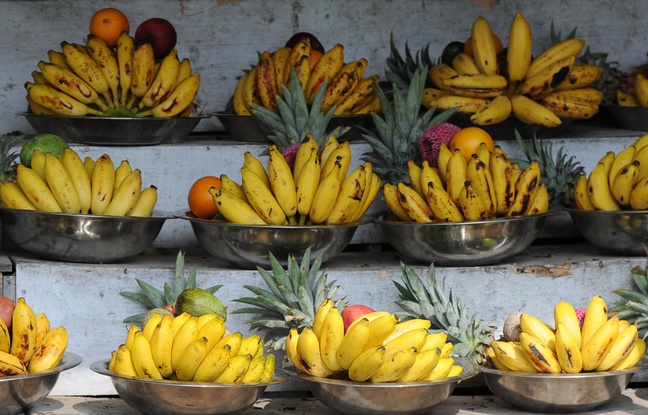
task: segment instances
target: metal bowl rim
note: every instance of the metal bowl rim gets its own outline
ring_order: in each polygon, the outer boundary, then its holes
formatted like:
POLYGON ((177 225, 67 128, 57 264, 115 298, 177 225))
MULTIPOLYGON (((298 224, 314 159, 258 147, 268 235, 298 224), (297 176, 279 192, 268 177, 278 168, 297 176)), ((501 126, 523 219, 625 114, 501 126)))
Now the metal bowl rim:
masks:
POLYGON ((63 372, 63 371, 71 369, 79 365, 82 361, 81 356, 77 354, 69 352, 65 352, 61 364, 57 365, 57 367, 46 371, 35 373, 30 373, 23 375, 8 376, 4 377, 0 377, 0 383, 5 382, 18 381, 18 380, 22 381, 31 379, 35 379, 63 372))
POLYGON ((392 220, 380 219, 381 215, 379 214, 375 220, 374 218, 375 223, 382 225, 393 226, 414 227, 418 226, 435 227, 468 226, 473 226, 497 223, 505 223, 523 221, 527 221, 531 219, 538 219, 556 214, 560 210, 556 209, 544 213, 531 215, 524 215, 513 217, 509 217, 489 219, 478 221, 445 222, 432 222, 428 223, 396 221, 392 220))
POLYGON ((32 214, 37 215, 50 216, 80 220, 102 220, 119 221, 124 220, 128 221, 147 220, 151 221, 165 219, 173 219, 176 217, 172 212, 159 210, 155 210, 150 217, 128 216, 113 216, 103 215, 81 214, 75 214, 56 212, 47 212, 35 210, 15 209, 4 207, 0 207, 0 211, 17 212, 26 212, 27 215, 32 214))
POLYGON ((648 215, 648 210, 618 210, 614 211, 594 210, 583 210, 576 208, 564 208, 564 210, 571 214, 575 215, 588 216, 599 215, 616 216, 620 215, 643 216, 648 215))
POLYGON ((479 368, 477 364, 465 358, 461 358, 455 357, 455 361, 465 369, 460 375, 450 378, 442 379, 435 381, 430 381, 410 382, 398 383, 394 382, 380 383, 360 382, 348 380, 328 378, 318 377, 302 373, 298 373, 293 366, 284 367, 283 370, 287 374, 309 382, 316 383, 340 386, 355 387, 365 389, 388 388, 397 388, 420 387, 442 385, 456 383, 469 379, 479 374, 479 368))
MULTIPOLYGON (((258 119, 258 117, 251 115, 242 115, 225 112, 220 112, 218 111, 210 113, 210 114, 220 119, 221 117, 226 118, 238 118, 242 119, 247 118, 254 118, 258 119)), ((351 120, 358 119, 362 119, 362 120, 371 118, 371 114, 350 114, 348 115, 335 115, 331 117, 331 120, 335 119, 338 120, 346 119, 351 120)))
POLYGON ((204 224, 212 224, 216 226, 237 228, 273 230, 288 230, 311 229, 338 229, 356 227, 368 224, 374 220, 369 217, 365 216, 358 222, 340 225, 266 225, 240 224, 232 223, 221 220, 200 219, 200 218, 189 216, 189 211, 183 210, 174 213, 174 217, 194 222, 204 224))
POLYGON ((265 387, 286 382, 288 380, 288 376, 276 370, 271 381, 266 383, 224 383, 202 382, 186 382, 166 379, 162 380, 148 379, 130 376, 121 375, 108 370, 109 361, 95 361, 90 365, 90 369, 96 373, 114 378, 151 385, 176 386, 180 387, 197 388, 229 389, 234 388, 247 389, 252 388, 265 387))
POLYGON ((637 373, 648 369, 648 359, 644 357, 643 362, 631 368, 613 371, 595 372, 584 372, 572 374, 566 373, 555 374, 545 373, 531 373, 508 371, 504 371, 484 366, 480 366, 479 369, 483 374, 490 375, 494 375, 506 377, 533 379, 558 379, 562 380, 569 379, 575 379, 598 378, 610 377, 637 373))
POLYGON ((40 115, 27 112, 21 112, 16 115, 27 117, 47 117, 47 119, 62 119, 66 120, 71 119, 87 121, 87 120, 94 121, 114 120, 125 121, 140 121, 145 122, 179 120, 185 120, 206 119, 212 116, 209 114, 204 114, 186 117, 127 117, 119 116, 115 117, 113 116, 74 116, 52 115, 40 115))

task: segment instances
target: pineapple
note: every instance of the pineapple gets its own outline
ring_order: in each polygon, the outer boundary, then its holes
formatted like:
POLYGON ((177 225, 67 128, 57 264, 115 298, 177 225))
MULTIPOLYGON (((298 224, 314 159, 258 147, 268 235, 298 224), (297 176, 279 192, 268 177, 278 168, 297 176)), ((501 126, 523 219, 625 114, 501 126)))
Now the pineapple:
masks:
POLYGON ((292 145, 301 143, 308 133, 312 134, 320 146, 332 135, 338 138, 348 131, 351 127, 339 127, 327 134, 326 129, 335 109, 334 107, 324 114, 321 109, 327 83, 323 84, 318 91, 313 103, 309 110, 299 79, 293 67, 290 76, 290 90, 282 85, 283 97, 277 97, 277 113, 254 103, 250 104, 254 115, 270 128, 273 132, 267 137, 283 152, 292 145))
POLYGON ((429 43, 413 56, 410 50, 409 45, 405 42, 405 60, 401 55, 396 46, 392 32, 390 38, 390 55, 387 60, 387 69, 385 73, 388 80, 402 91, 406 91, 412 80, 414 74, 417 70, 420 71, 424 68, 429 68, 436 63, 430 58, 429 51, 429 43))
MULTIPOLYGON (((187 278, 184 277, 184 267, 185 263, 184 258, 184 253, 179 251, 176 259, 175 276, 171 285, 165 282, 163 291, 156 288, 142 280, 135 278, 142 292, 130 292, 124 291, 120 292, 121 295, 139 302, 146 308, 147 312, 155 308, 162 308, 172 312, 175 316, 175 302, 179 295, 186 289, 196 287, 196 266, 192 267, 187 278)), ((127 317, 122 321, 126 323, 142 323, 143 320, 147 313, 146 312, 127 317)), ((222 285, 217 285, 205 289, 212 294, 222 287, 222 285)))
POLYGON ((245 322, 252 329, 268 329, 265 338, 266 344, 276 350, 284 349, 286 338, 291 328, 300 329, 307 326, 312 326, 316 310, 326 298, 330 298, 337 306, 341 301, 334 298, 339 287, 334 286, 335 281, 327 282, 327 276, 324 272, 317 276, 323 257, 322 253, 310 264, 310 247, 305 252, 300 265, 294 255, 289 259, 285 271, 273 254, 269 253, 272 272, 257 267, 269 290, 259 287, 246 285, 245 288, 254 293, 254 297, 239 298, 233 301, 251 305, 231 312, 235 314, 253 314, 251 318, 245 322))
POLYGON ((637 266, 632 269, 631 274, 638 290, 622 289, 618 289, 613 292, 623 298, 608 310, 609 317, 617 316, 620 319, 624 319, 637 326, 640 338, 648 339, 648 266, 644 269, 637 266))
POLYGON ((9 136, 5 136, 0 139, 0 181, 11 181, 15 176, 15 162, 19 156, 19 152, 9 152, 26 136, 18 135, 11 135, 9 136))
POLYGON ((579 175, 584 174, 584 168, 573 156, 569 157, 564 151, 563 147, 560 148, 555 156, 550 141, 546 140, 540 140, 534 135, 530 145, 525 143, 516 129, 515 136, 517 141, 525 155, 527 160, 511 160, 518 163, 523 170, 531 161, 536 161, 539 163, 542 175, 542 180, 547 184, 550 200, 550 207, 553 208, 564 206, 573 206, 573 189, 576 179, 579 175))
POLYGON ((383 116, 372 114, 377 133, 364 129, 363 136, 372 148, 371 152, 363 154, 361 159, 372 163, 374 172, 386 183, 396 184, 400 182, 409 183, 409 178, 407 164, 408 160, 414 160, 419 166, 422 162, 422 157, 419 150, 419 143, 425 131, 431 126, 445 122, 455 113, 456 109, 446 110, 434 117, 435 108, 430 108, 420 116, 421 101, 423 90, 427 76, 427 67, 421 71, 416 70, 405 94, 401 94, 399 87, 394 83, 393 106, 379 85, 376 89, 383 111, 383 116))
POLYGON ((432 324, 432 328, 445 331, 448 335, 448 339, 455 346, 454 353, 461 357, 473 359, 479 364, 486 362, 486 350, 493 338, 494 327, 482 325, 480 320, 470 316, 462 300, 454 296, 451 289, 446 297, 443 283, 439 283, 436 278, 433 264, 431 264, 427 272, 427 288, 422 280, 412 268, 401 262, 402 277, 403 285, 396 281, 394 283, 399 292, 399 300, 395 303, 405 312, 400 314, 405 318, 422 318, 430 320, 432 324))

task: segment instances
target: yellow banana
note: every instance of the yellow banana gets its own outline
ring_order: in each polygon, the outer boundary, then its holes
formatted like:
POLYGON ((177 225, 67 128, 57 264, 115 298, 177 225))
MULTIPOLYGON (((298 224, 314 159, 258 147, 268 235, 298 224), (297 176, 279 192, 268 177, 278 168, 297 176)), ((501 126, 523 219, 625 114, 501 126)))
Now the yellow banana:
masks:
POLYGON ((583 362, 583 371, 590 371, 595 370, 597 366, 601 363, 610 349, 618 335, 619 331, 619 321, 617 317, 612 317, 601 325, 581 347, 581 351, 583 362))
POLYGON ((374 375, 382 365, 385 359, 385 346, 378 346, 376 347, 371 347, 365 350, 353 360, 348 370, 348 375, 351 380, 359 382, 367 381, 370 377, 374 375))
POLYGON ((466 180, 459 196, 459 205, 466 221, 479 221, 487 219, 489 215, 489 209, 485 202, 488 196, 482 196, 472 185, 470 181, 466 180))
POLYGON ((226 174, 220 174, 221 185, 221 189, 222 189, 245 201, 247 201, 245 194, 241 185, 227 176, 226 174))
MULTIPOLYGON (((340 144, 335 135, 329 135, 326 140, 326 141, 320 151, 320 163, 323 169, 327 162, 330 156, 333 152, 335 150, 340 146, 340 144)), ((321 176, 324 177, 324 170, 321 176)), ((333 160, 333 162, 337 160, 333 160)))
POLYGON ((69 96, 84 104, 89 105, 95 104, 103 111, 107 110, 108 106, 103 103, 99 94, 85 81, 71 70, 66 68, 42 61, 37 63, 42 75, 48 83, 69 96))
POLYGON ((610 369, 611 370, 622 370, 627 369, 633 367, 644 357, 646 350, 646 341, 642 338, 638 338, 633 348, 628 355, 610 369))
MULTIPOLYGON (((143 43, 136 45, 133 54, 130 89, 133 101, 144 96, 153 82, 155 75, 155 59, 152 45, 148 42, 143 42, 143 43)), ((127 105, 132 106, 132 102, 127 105)))
POLYGON ((512 110, 513 114, 520 120, 528 124, 537 125, 551 128, 556 127, 562 124, 562 120, 549 109, 529 98, 523 95, 516 95, 511 98, 512 110))
POLYGON ((532 161, 521 173, 515 184, 515 193, 513 202, 506 216, 511 217, 520 216, 527 210, 532 198, 540 183, 541 177, 540 167, 537 161, 532 161))
POLYGON ((133 171, 131 166, 128 160, 122 160, 115 170, 115 182, 113 194, 114 195, 121 184, 126 177, 133 171))
POLYGON ((115 177, 115 169, 114 164, 109 155, 103 153, 95 162, 91 179, 91 188, 92 192, 91 197, 91 206, 90 210, 93 215, 101 215, 110 203, 113 197, 115 177))
POLYGON ((76 214, 81 213, 81 209, 80 200, 72 180, 68 174, 59 158, 51 153, 45 153, 45 175, 47 184, 59 205, 64 213, 71 213, 76 214))
POLYGON ((44 180, 35 172, 31 169, 21 164, 18 164, 16 173, 17 177, 17 183, 30 201, 39 211, 52 212, 62 212, 62 209, 44 180))
POLYGON ((331 80, 324 94, 321 110, 323 112, 327 112, 332 108, 342 102, 353 90, 358 84, 363 75, 367 65, 366 59, 362 58, 359 60, 345 64, 331 80))
POLYGON ((311 70, 310 65, 310 59, 311 45, 309 37, 305 37, 297 43, 292 49, 288 57, 284 73, 283 84, 290 90, 290 78, 293 67, 294 68, 303 90, 304 90, 310 77, 311 70))
POLYGON ((427 350, 418 352, 414 363, 407 372, 397 379, 397 382, 416 382, 424 380, 429 376, 430 376, 438 364, 441 358, 441 350, 437 348, 427 350))
POLYGON ((510 99, 504 95, 499 95, 490 101, 476 112, 470 116, 470 120, 474 124, 483 126, 497 124, 502 122, 509 118, 512 112, 512 105, 510 99))
POLYGON ((79 155, 73 150, 69 148, 66 148, 62 158, 62 163, 73 184, 79 199, 80 207, 80 212, 85 214, 89 212, 91 204, 91 185, 90 178, 79 155))
POLYGON ((379 383, 394 382, 405 374, 414 364, 416 360, 417 350, 415 347, 409 347, 397 351, 397 352, 390 357, 385 357, 385 361, 383 363, 378 369, 368 380, 373 383, 379 383))
POLYGON ((137 377, 138 375, 133 363, 131 351, 124 345, 120 345, 117 350, 115 355, 115 359, 114 372, 123 376, 137 377))
POLYGON ((305 95, 308 104, 312 104, 318 91, 325 82, 331 83, 333 79, 344 65, 344 47, 340 44, 336 44, 322 55, 311 71, 305 90, 305 95))
MULTIPOLYGON (((201 325, 200 318, 198 324, 198 337, 206 337, 208 340, 208 347, 210 349, 222 339, 226 331, 225 321, 221 316, 216 316, 207 322, 201 325)), ((258 341, 260 342, 262 348, 262 341, 258 341)))
POLYGON ((128 215, 134 217, 150 217, 156 204, 157 200, 157 188, 152 185, 141 190, 140 195, 132 209, 128 215))
POLYGON ((319 154, 317 149, 312 149, 309 157, 305 163, 303 164, 295 183, 297 202, 297 210, 301 217, 305 219, 310 212, 314 197, 320 181, 321 169, 319 158, 319 154))
POLYGON ((427 192, 429 182, 432 181, 436 188, 444 188, 443 180, 441 178, 439 169, 432 167, 428 161, 424 160, 420 169, 419 180, 419 186, 421 190, 421 194, 425 196, 427 192))
POLYGON ((286 221, 286 216, 274 195, 272 191, 256 173, 246 166, 242 166, 241 171, 243 188, 249 203, 259 216, 267 223, 273 225, 283 225, 286 221))
POLYGON ((255 66, 248 71, 246 76, 241 80, 243 83, 242 90, 241 94, 243 94, 241 98, 243 102, 247 107, 247 113, 242 113, 239 115, 253 115, 249 104, 253 102, 260 105, 261 103, 257 89, 256 74, 257 68, 255 66))
POLYGON ((301 363, 297 351, 297 346, 299 337, 299 333, 297 329, 291 328, 288 335, 286 339, 285 348, 286 355, 289 361, 295 368, 299 372, 303 373, 307 373, 306 370, 301 363))
POLYGON ((538 369, 533 365, 522 349, 520 345, 512 342, 496 341, 491 341, 491 347, 493 348, 496 357, 499 362, 513 371, 529 373, 537 373, 538 369))
POLYGON ((460 74, 450 66, 446 64, 441 63, 432 66, 429 72, 429 76, 435 86, 442 91, 450 92, 449 86, 444 85, 444 81, 460 74))
POLYGON ((607 321, 607 308, 605 300, 599 295, 594 295, 588 304, 581 330, 581 347, 585 345, 589 341, 592 336, 598 329, 601 326, 607 321))
POLYGON ((637 328, 634 324, 622 329, 619 326, 619 331, 616 338, 605 355, 603 359, 595 369, 595 371, 606 371, 610 370, 632 352, 638 339, 638 332, 637 328))
POLYGON ((603 74, 605 68, 594 64, 575 64, 565 80, 555 88, 555 91, 562 91, 586 89, 590 89, 591 86, 598 81, 603 74))
POLYGON ((236 115, 251 116, 252 114, 251 110, 248 104, 245 100, 244 93, 245 87, 251 71, 245 73, 238 79, 233 96, 233 105, 236 115))
POLYGON ((34 353, 36 348, 36 343, 38 334, 35 315, 32 309, 22 296, 16 302, 12 317, 12 322, 11 331, 12 329, 10 354, 17 357, 21 361, 26 364, 34 353))
POLYGON ((110 216, 124 216, 129 215, 137 203, 141 193, 142 184, 141 173, 139 169, 135 169, 125 178, 114 194, 109 204, 102 214, 110 216))
POLYGON ((69 336, 64 326, 53 328, 46 333, 41 343, 36 349, 32 356, 27 363, 27 369, 29 373, 38 373, 55 368, 61 360, 67 347, 69 336))
POLYGON ((191 64, 191 62, 189 58, 182 58, 184 59, 180 60, 178 76, 177 77, 176 84, 187 78, 193 74, 193 70, 191 64))
POLYGON ((546 96, 561 84, 565 80, 572 69, 575 62, 576 57, 571 55, 562 59, 556 60, 548 66, 536 74, 526 79, 522 85, 520 93, 534 100, 537 100, 546 96))
POLYGON ((497 205, 496 210, 496 214, 500 216, 505 215, 509 210, 513 200, 515 183, 512 182, 512 166, 508 156, 499 145, 496 145, 490 157, 489 168, 493 183, 495 199, 497 205))
POLYGON ((592 106, 597 106, 602 103, 603 93, 599 90, 592 87, 582 87, 577 89, 561 90, 555 90, 544 98, 546 99, 551 98, 555 98, 560 101, 573 102, 591 105, 592 106))
MULTIPOLYGON (((562 369, 565 373, 580 373, 582 370, 582 357, 579 344, 580 337, 577 339, 574 335, 575 331, 567 327, 567 325, 561 321, 556 324, 555 339, 556 355, 562 369)), ((580 331, 578 331, 578 335, 580 336, 580 331)))
POLYGON ((120 106, 125 106, 127 102, 131 86, 133 65, 134 49, 135 51, 134 39, 126 32, 122 32, 118 39, 116 48, 119 76, 120 92, 119 90, 120 97, 119 102, 120 106))
POLYGON ((479 74, 480 71, 475 62, 475 60, 472 55, 462 52, 456 55, 452 61, 452 68, 460 75, 472 75, 479 74))
POLYGON ((615 211, 621 209, 621 205, 616 200, 613 195, 609 185, 608 174, 605 164, 599 162, 590 173, 587 181, 589 198, 592 204, 596 209, 600 210, 615 211))
POLYGON ((96 110, 53 87, 43 84, 35 84, 28 82, 25 85, 29 98, 39 105, 49 110, 53 111, 56 115, 72 116, 103 115, 102 111, 96 110))
POLYGON ((373 75, 368 77, 360 79, 352 90, 342 99, 336 103, 336 107, 333 115, 348 115, 353 114, 373 97, 375 93, 375 86, 379 84, 380 80, 379 75, 373 75))
POLYGON ((229 359, 225 368, 213 381, 217 383, 235 383, 240 382, 245 375, 253 358, 251 355, 237 355, 229 359))
POLYGON ((143 333, 140 331, 134 334, 133 343, 131 352, 133 364, 137 373, 138 377, 154 379, 163 379, 163 378, 156 365, 153 359, 152 353, 149 341, 145 338, 143 333))
POLYGON ((119 75, 119 67, 116 54, 114 50, 108 47, 106 43, 99 37, 89 34, 87 38, 86 47, 88 53, 98 65, 106 79, 112 96, 112 105, 117 106, 119 102, 119 88, 120 84, 119 75))
POLYGON ((634 159, 636 151, 636 147, 632 144, 622 150, 615 156, 613 161, 609 169, 608 176, 609 182, 611 186, 618 172, 625 166, 631 163, 634 159))
POLYGON ((495 74, 488 75, 480 73, 471 75, 458 75, 444 80, 444 86, 448 87, 450 92, 460 96, 480 98, 493 98, 504 93, 506 89, 508 80, 503 76, 495 74))
POLYGON ((433 107, 432 106, 431 102, 437 99, 442 96, 451 94, 448 91, 444 91, 440 89, 428 87, 429 88, 424 88, 421 100, 421 104, 427 108, 433 107))
POLYGON ((110 86, 101 68, 88 53, 86 48, 80 45, 72 44, 64 41, 61 45, 64 56, 68 65, 74 72, 77 75, 91 86, 95 91, 103 96, 109 106, 113 103, 109 92, 110 86))
MULTIPOLYGON (((366 184, 361 201, 361 205, 350 222, 360 222, 363 217, 368 210, 371 206, 377 195, 380 189, 382 181, 377 174, 372 171, 371 174, 368 174, 366 180, 366 184)), ((368 172, 370 170, 371 162, 365 162, 365 168, 368 172)))
POLYGON ((556 329, 560 323, 564 324, 565 328, 575 340, 578 348, 580 349, 581 345, 581 332, 580 325, 574 306, 568 302, 560 301, 554 307, 554 321, 556 329))
POLYGON ((640 73, 635 77, 635 95, 639 104, 643 107, 648 107, 648 79, 640 73))
POLYGON ((10 353, 11 341, 11 333, 4 319, 0 318, 0 352, 10 353))
POLYGON ((272 53, 272 58, 274 67, 276 72, 275 77, 277 84, 277 93, 279 96, 283 96, 283 84, 284 74, 287 68, 289 70, 291 69, 287 67, 287 62, 291 52, 291 48, 287 47, 283 47, 276 50, 272 53))
POLYGON ((438 348, 440 351, 446 342, 448 337, 447 333, 443 332, 437 332, 435 333, 429 333, 427 337, 424 346, 418 351, 421 352, 438 348))
POLYGON ((367 180, 366 169, 364 165, 360 165, 346 177, 342 183, 334 205, 329 215, 326 220, 326 224, 331 225, 338 225, 350 223, 356 218, 358 210, 362 208, 362 201, 365 190, 367 180))
POLYGON ((434 215, 435 219, 441 222, 460 222, 464 220, 464 217, 461 210, 454 202, 451 197, 442 186, 440 186, 432 181, 429 181, 426 199, 431 210, 434 215))
POLYGON ((585 40, 574 38, 569 38, 550 47, 533 59, 526 76, 527 79, 537 74, 554 63, 568 57, 577 57, 581 52, 585 44, 585 40))
POLYGON ((165 378, 169 378, 173 375, 174 371, 171 357, 174 337, 173 322, 173 317, 165 314, 156 326, 150 338, 150 343, 152 356, 157 368, 162 376, 165 378))
POLYGON ((172 367, 176 368, 182 354, 187 346, 198 339, 197 317, 191 316, 178 330, 174 335, 171 357, 172 367))
POLYGON ((531 363, 537 368, 539 372, 556 374, 561 372, 562 368, 554 352, 541 341, 532 335, 522 332, 520 335, 520 344, 522 349, 526 354, 531 363))
POLYGON ((366 350, 366 345, 371 335, 369 329, 369 320, 365 318, 358 319, 357 321, 348 328, 338 348, 336 353, 339 366, 343 369, 348 370, 353 362, 362 352, 366 350))
POLYGON ((344 323, 338 307, 332 307, 328 312, 323 322, 319 339, 320 353, 322 360, 327 367, 329 369, 334 372, 340 371, 342 369, 337 359, 337 350, 344 336, 344 323))
POLYGON ((510 81, 516 82, 524 80, 531 64, 532 58, 532 32, 529 24, 522 12, 517 12, 511 25, 509 31, 509 41, 507 51, 508 77, 510 81))
MULTIPOLYGON (((639 172, 639 162, 636 160, 624 166, 619 170, 610 184, 610 188, 613 195, 617 202, 622 206, 626 207, 631 205, 631 193, 636 182, 639 172)), ((636 198, 635 203, 638 201, 636 198)))
POLYGON ((145 338, 150 342, 152 335, 156 328, 158 324, 162 319, 164 315, 156 312, 150 315, 148 319, 145 323, 141 330, 145 338))
POLYGON ((501 371, 509 371, 512 369, 510 369, 498 360, 493 347, 492 346, 487 348, 487 360, 491 367, 501 371))
POLYGON ((342 165, 337 161, 334 165, 335 169, 331 170, 320 182, 314 195, 310 211, 308 215, 310 222, 317 224, 324 223, 331 213, 334 207, 336 199, 340 189, 341 185, 338 175, 342 165))
POLYGON ((635 182, 634 187, 631 189, 629 201, 630 201, 630 207, 635 210, 643 210, 648 209, 648 175, 635 182))
POLYGON ((319 341, 310 327, 305 327, 300 334, 297 345, 297 355, 303 367, 309 375, 320 377, 327 377, 329 376, 334 372, 326 366, 322 357, 319 341))
POLYGON ((527 208, 524 212, 524 215, 532 215, 546 213, 549 209, 549 202, 550 204, 548 189, 546 183, 542 182, 538 186, 536 190, 533 194, 527 208))
POLYGON ((428 331, 424 328, 417 328, 404 332, 392 339, 383 341, 383 344, 385 348, 385 359, 389 359, 398 352, 409 347, 414 347, 417 351, 424 346, 427 339, 428 331))
POLYGON ((265 358, 264 371, 262 376, 260 380, 261 383, 267 383, 271 381, 273 377, 275 370, 275 364, 276 358, 274 354, 268 353, 265 358))
POLYGON ((325 298, 322 302, 317 308, 313 320, 312 329, 316 336, 321 340, 321 333, 323 324, 327 314, 334 306, 334 301, 330 298, 325 298))
POLYGON ((257 334, 252 335, 248 336, 242 338, 240 346, 237 354, 241 355, 242 354, 249 354, 255 357, 259 354, 259 348, 261 348, 261 355, 262 353, 263 343, 261 337, 257 334))
POLYGON ((447 168, 450 157, 452 157, 453 153, 445 141, 440 144, 437 160, 438 173, 441 179, 444 186, 446 186, 447 180, 447 168))
POLYGON ((520 328, 522 332, 532 336, 555 353, 555 334, 552 329, 547 326, 546 324, 536 317, 527 313, 523 313, 520 317, 520 328))
POLYGON ((475 113, 488 104, 489 100, 486 98, 461 96, 454 94, 449 94, 440 96, 435 99, 431 99, 428 103, 429 107, 435 107, 442 110, 457 108, 457 112, 467 114, 473 114, 475 113))
POLYGON ((446 342, 441 349, 441 358, 446 358, 451 356, 454 351, 454 344, 450 342, 446 342))
POLYGON ((258 94, 262 104, 266 108, 272 111, 276 111, 276 105, 279 88, 277 78, 276 79, 277 74, 271 54, 269 51, 264 51, 261 55, 257 64, 255 74, 258 94))
POLYGON ((427 201, 418 193, 412 188, 399 181, 397 186, 399 194, 400 202, 401 206, 403 209, 413 221, 421 223, 428 223, 434 221, 434 215, 427 201))
POLYGON ((210 193, 218 207, 220 213, 228 222, 255 225, 266 225, 267 223, 246 200, 243 200, 231 193, 223 189, 219 189, 211 188, 210 193))
POLYGON ((193 379, 196 371, 209 352, 207 345, 209 340, 205 337, 201 337, 188 344, 179 357, 174 370, 177 379, 181 381, 189 381, 193 379))
POLYGON ((623 107, 640 107, 641 105, 635 95, 627 93, 623 91, 618 90, 616 93, 616 99, 618 104, 623 107))
POLYGON ((259 177, 267 187, 271 187, 271 185, 266 171, 264 166, 262 162, 250 152, 246 151, 244 154, 244 161, 243 166, 249 169, 259 176, 259 177))
MULTIPOLYGON (((407 160, 408 173, 409 181, 410 181, 409 186, 417 192, 421 196, 425 197, 426 192, 421 181, 422 167, 418 166, 414 160, 407 160)), ((425 188, 427 188, 427 182, 426 184, 425 188)))
POLYGON ((461 153, 459 149, 455 149, 452 155, 448 160, 446 170, 446 189, 452 198, 455 204, 459 205, 460 201, 460 196, 466 180, 466 176, 467 164, 466 160, 461 153))
POLYGON ((6 181, 0 181, 0 202, 2 206, 13 209, 36 210, 36 208, 17 183, 6 181))
MULTIPOLYGON (((383 342, 383 344, 390 342, 395 339, 401 335, 410 331, 417 330, 425 329, 427 331, 431 326, 431 322, 427 319, 419 318, 409 319, 411 320, 402 321, 397 323, 394 329, 390 334, 383 342)), ((416 344, 420 347, 422 345, 416 344)))
POLYGON ((225 370, 230 359, 231 346, 227 344, 219 347, 214 347, 209 351, 196 370, 192 380, 198 382, 212 382, 225 370))
MULTIPOLYGON (((633 157, 632 161, 636 160, 640 162, 638 179, 641 179, 648 175, 648 146, 644 146, 641 148, 637 148, 633 157)), ((613 166, 609 166, 610 172, 613 166)))
POLYGON ((239 355, 239 351, 242 343, 243 337, 242 333, 238 332, 229 333, 223 336, 223 338, 218 341, 214 347, 220 347, 226 344, 230 345, 230 357, 235 357, 233 356, 239 355))
POLYGON ((574 189, 573 193, 576 206, 581 210, 594 210, 596 209, 589 199, 589 193, 587 187, 588 187, 587 180, 587 175, 582 174, 577 177, 574 185, 574 189))
POLYGON ((451 372, 455 366, 455 360, 450 357, 442 357, 437 364, 430 374, 424 379, 427 381, 432 381, 444 379, 448 378, 451 372))
POLYGON ((403 208, 400 203, 400 196, 398 190, 396 186, 389 183, 385 183, 383 187, 383 199, 388 208, 389 212, 393 214, 400 220, 406 222, 411 222, 412 220, 407 213, 403 208))
POLYGON ((552 92, 538 101, 543 105, 548 108, 559 117, 578 119, 588 119, 598 113, 599 109, 598 104, 595 104, 580 102, 570 99, 570 97, 566 97, 559 92, 552 92))
POLYGON ((48 58, 50 63, 63 67, 70 69, 65 59, 65 55, 62 52, 51 49, 47 51, 48 58))
POLYGON ((0 351, 0 372, 5 376, 13 376, 26 374, 27 370, 24 364, 20 359, 13 355, 2 351, 0 351))
POLYGON ((266 358, 262 355, 256 356, 251 360, 248 368, 246 372, 242 378, 241 378, 240 382, 245 383, 259 383, 264 373, 265 364, 266 358))
POLYGON ((134 337, 134 334, 139 331, 140 331, 140 327, 136 325, 133 325, 129 326, 126 338, 124 344, 127 348, 128 350, 132 350, 132 346, 134 337))
POLYGON ((140 112, 140 116, 150 115, 154 117, 174 117, 184 112, 193 102, 197 94, 200 87, 201 78, 199 73, 195 72, 189 77, 180 82, 159 104, 147 111, 140 112))
POLYGON ((56 115, 56 113, 50 109, 47 108, 42 105, 37 103, 31 98, 29 94, 26 97, 26 98, 28 102, 29 109, 33 114, 38 115, 56 115))
POLYGON ((153 80, 145 93, 141 98, 139 105, 140 108, 149 107, 154 107, 161 103, 175 88, 180 67, 180 62, 177 54, 177 50, 173 48, 162 60, 153 80))
POLYGON ((90 157, 91 156, 86 156, 83 161, 84 165, 84 167, 89 177, 91 177, 94 168, 95 160, 90 157))
POLYGON ((471 160, 467 165, 466 172, 466 179, 482 198, 487 212, 487 218, 491 217, 496 213, 497 207, 497 203, 493 181, 488 166, 481 160, 477 154, 473 154, 471 160))
POLYGON ((371 347, 383 345, 385 342, 395 330, 397 325, 400 321, 399 317, 391 313, 389 313, 373 318, 367 318, 369 321, 369 337, 364 347, 371 347))
POLYGON ((491 75, 498 74, 497 51, 491 26, 487 20, 480 15, 473 23, 471 31, 471 39, 474 59, 481 73, 491 75))

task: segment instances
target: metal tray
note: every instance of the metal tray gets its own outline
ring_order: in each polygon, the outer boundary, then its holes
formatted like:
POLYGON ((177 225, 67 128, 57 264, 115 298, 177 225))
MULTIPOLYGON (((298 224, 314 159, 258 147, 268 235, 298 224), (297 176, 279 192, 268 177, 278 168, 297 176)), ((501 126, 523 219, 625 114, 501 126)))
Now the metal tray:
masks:
POLYGON ((640 107, 625 107, 617 105, 601 105, 601 107, 615 122, 619 127, 631 130, 648 131, 648 108, 640 107))

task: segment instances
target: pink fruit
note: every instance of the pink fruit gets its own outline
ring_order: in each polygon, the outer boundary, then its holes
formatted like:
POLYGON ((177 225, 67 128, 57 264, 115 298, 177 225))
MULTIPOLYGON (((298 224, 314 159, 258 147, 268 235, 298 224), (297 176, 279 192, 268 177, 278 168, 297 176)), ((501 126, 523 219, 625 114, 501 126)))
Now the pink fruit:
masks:
POLYGON ((177 314, 175 306, 177 304, 173 303, 170 303, 166 305, 162 308, 172 313, 173 316, 176 316, 177 314))
POLYGON ((0 297, 0 317, 5 323, 9 329, 11 329, 13 312, 15 307, 15 303, 11 299, 4 297, 0 297))
POLYGON ((364 305, 358 304, 346 306, 341 312, 341 315, 343 319, 345 332, 351 324, 358 319, 367 314, 376 311, 371 308, 364 305))
POLYGON ((419 143, 419 149, 423 160, 427 160, 430 165, 434 167, 437 166, 438 155, 441 143, 445 142, 448 146, 451 139, 457 131, 458 131, 462 128, 450 123, 444 123, 440 124, 434 125, 427 130, 425 132, 419 143))
POLYGON ((579 321, 580 327, 582 329, 585 316, 586 310, 585 308, 578 308, 575 310, 579 321))

